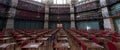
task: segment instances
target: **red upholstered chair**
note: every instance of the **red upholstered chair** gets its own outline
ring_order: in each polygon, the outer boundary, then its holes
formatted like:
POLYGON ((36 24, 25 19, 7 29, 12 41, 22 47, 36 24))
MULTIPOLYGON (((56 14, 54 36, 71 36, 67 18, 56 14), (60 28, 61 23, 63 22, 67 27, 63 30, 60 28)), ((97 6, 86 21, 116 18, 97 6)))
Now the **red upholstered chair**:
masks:
POLYGON ((42 34, 41 37, 45 37, 45 34, 42 34))
POLYGON ((28 42, 24 41, 26 42, 21 43, 20 46, 22 47, 28 44, 28 42))
POLYGON ((89 35, 87 34, 85 34, 85 38, 89 39, 89 35))
POLYGON ((78 44, 79 42, 79 41, 75 36, 74 39, 78 44))
POLYGON ((111 42, 107 42, 107 47, 108 45, 109 50, 117 50, 117 47, 111 42))
POLYGON ((107 30, 102 33, 107 34, 110 32, 110 31, 111 30, 107 30))
POLYGON ((56 44, 56 42, 52 42, 52 46, 55 46, 56 44))
POLYGON ((36 37, 35 40, 36 40, 40 37, 36 37))
POLYGON ((106 35, 110 32, 108 31, 104 31, 103 33, 102 31, 102 36, 105 37, 106 37, 106 35))
POLYGON ((114 42, 118 42, 118 40, 113 34, 112 36, 112 41, 114 42))
POLYGON ((93 41, 98 44, 101 43, 95 38, 97 37, 93 37, 92 40, 93 41))
MULTIPOLYGON (((20 47, 22 47, 28 44, 28 42, 24 42, 20 44, 20 47)), ((28 50, 26 48, 22 48, 22 50, 28 50)))
POLYGON ((23 37, 19 36, 16 36, 16 40, 18 40, 23 37))
POLYGON ((105 37, 104 34, 101 33, 99 36, 100 37, 105 37))
POLYGON ((113 35, 116 36, 119 34, 116 30, 113 35))
POLYGON ((0 37, 1 38, 3 38, 2 34, 0 37))
POLYGON ((81 42, 80 42, 78 44, 81 48, 81 42))
POLYGON ((56 50, 66 50, 63 48, 59 48, 56 50))
POLYGON ((3 41, 0 41, 0 45, 3 44, 3 41))
POLYGON ((82 43, 81 44, 82 50, 86 50, 86 46, 82 43))

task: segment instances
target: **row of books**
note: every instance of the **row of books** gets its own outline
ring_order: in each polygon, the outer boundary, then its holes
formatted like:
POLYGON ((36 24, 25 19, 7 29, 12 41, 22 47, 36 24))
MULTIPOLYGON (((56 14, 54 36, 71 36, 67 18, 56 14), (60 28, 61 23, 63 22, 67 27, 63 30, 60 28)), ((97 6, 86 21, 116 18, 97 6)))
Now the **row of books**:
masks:
POLYGON ((10 5, 11 0, 0 0, 0 4, 6 5, 10 5))
POLYGON ((9 8, 6 7, 2 5, 0 5, 0 17, 6 17, 8 12, 9 8))
POLYGON ((50 15, 49 20, 52 21, 59 21, 57 20, 64 21, 69 21, 70 19, 70 14, 65 14, 67 15, 50 15))
POLYGON ((79 12, 86 11, 98 8, 98 3, 96 2, 93 2, 89 3, 77 6, 76 8, 76 12, 79 12))
POLYGON ((44 13, 45 7, 40 5, 37 5, 30 3, 19 0, 18 3, 17 9, 18 8, 26 10, 39 12, 44 13))
POLYGON ((76 20, 80 20, 89 19, 97 19, 102 18, 102 17, 101 13, 100 13, 96 11, 89 11, 91 12, 86 12, 77 14, 76 19, 76 20))
POLYGON ((18 10, 17 9, 15 18, 20 18, 31 19, 35 19, 44 20, 44 18, 45 14, 38 13, 32 12, 22 10, 18 10))
POLYGON ((111 14, 112 16, 120 14, 120 3, 118 3, 112 6, 111 7, 111 14))
POLYGON ((50 8, 50 13, 53 14, 63 14, 70 13, 70 7, 56 7, 54 8, 50 8))
POLYGON ((110 5, 120 1, 120 0, 107 0, 108 5, 110 5))

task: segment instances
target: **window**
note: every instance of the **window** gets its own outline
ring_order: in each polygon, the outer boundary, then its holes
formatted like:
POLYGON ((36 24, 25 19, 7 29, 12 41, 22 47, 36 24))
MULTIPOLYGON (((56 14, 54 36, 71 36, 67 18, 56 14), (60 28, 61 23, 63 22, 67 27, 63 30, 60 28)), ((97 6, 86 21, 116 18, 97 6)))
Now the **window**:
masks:
POLYGON ((80 2, 83 0, 78 0, 80 2))
POLYGON ((84 2, 91 1, 93 0, 77 0, 80 2, 84 2))
POLYGON ((57 4, 66 4, 67 2, 67 0, 53 0, 54 2, 52 3, 57 4))
POLYGON ((63 24, 57 24, 57 28, 62 28, 63 26, 63 24))
POLYGON ((35 0, 33 1, 41 2, 41 0, 35 0))

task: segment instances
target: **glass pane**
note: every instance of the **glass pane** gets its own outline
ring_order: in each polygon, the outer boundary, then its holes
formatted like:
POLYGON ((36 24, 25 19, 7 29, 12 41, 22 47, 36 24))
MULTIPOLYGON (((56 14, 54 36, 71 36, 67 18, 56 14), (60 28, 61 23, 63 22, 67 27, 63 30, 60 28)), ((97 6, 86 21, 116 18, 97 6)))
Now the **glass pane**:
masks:
POLYGON ((57 4, 62 4, 63 2, 63 0, 57 0, 57 4))
POLYGON ((56 4, 57 4, 57 0, 54 0, 53 3, 56 4))
POLYGON ((115 26, 116 30, 120 32, 120 19, 115 19, 114 22, 115 22, 115 26))
POLYGON ((77 22, 77 28, 84 29, 89 29, 87 28, 92 29, 99 29, 99 22, 97 21, 85 21, 81 22, 77 22))
POLYGON ((81 1, 83 0, 79 0, 77 1, 81 1))
POLYGON ((41 2, 41 0, 33 0, 36 1, 41 2))
POLYGON ((53 3, 56 4, 66 4, 67 0, 53 0, 53 3))

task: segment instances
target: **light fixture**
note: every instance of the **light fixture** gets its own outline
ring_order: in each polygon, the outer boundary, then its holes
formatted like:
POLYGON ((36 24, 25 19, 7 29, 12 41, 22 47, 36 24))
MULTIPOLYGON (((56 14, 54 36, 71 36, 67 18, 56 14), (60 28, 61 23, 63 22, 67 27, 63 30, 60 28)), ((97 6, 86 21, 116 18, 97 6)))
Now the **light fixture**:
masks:
POLYGON ((86 28, 87 30, 91 29, 91 27, 87 26, 86 28))
POLYGON ((80 18, 80 15, 78 15, 77 18, 80 18))

